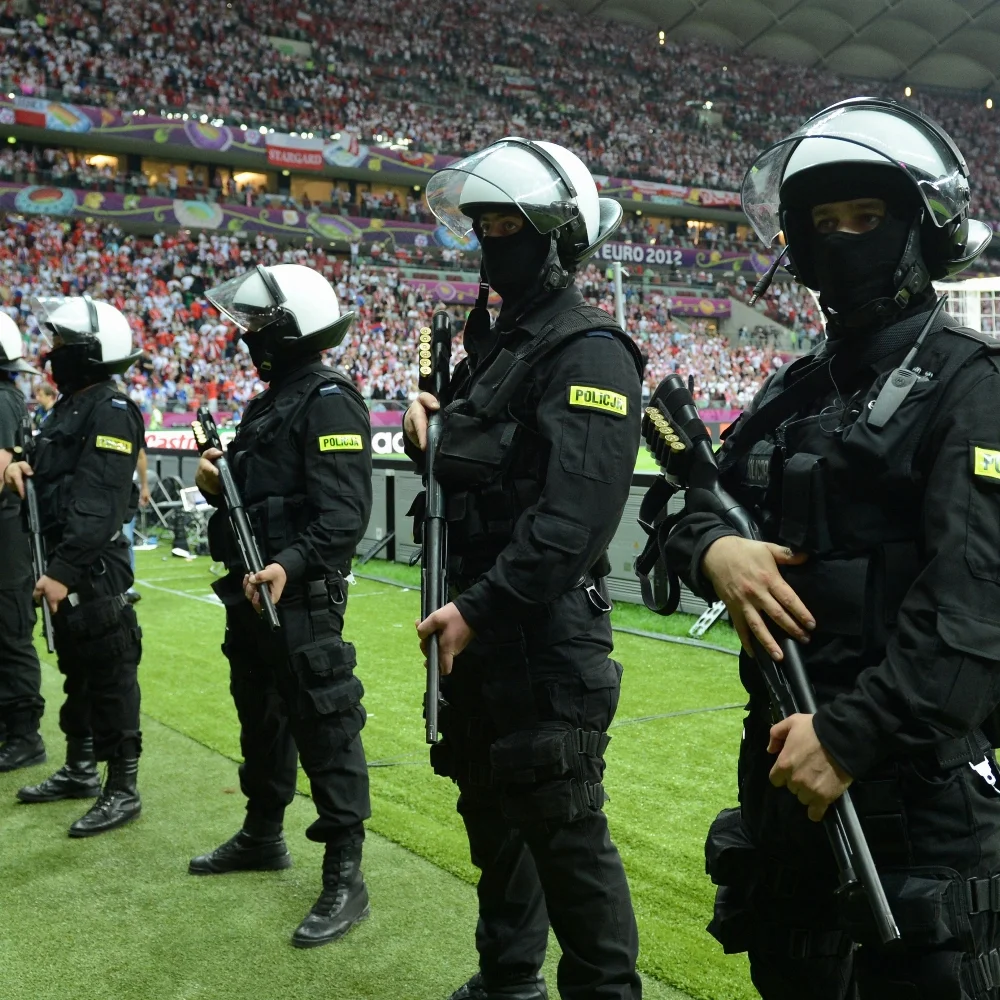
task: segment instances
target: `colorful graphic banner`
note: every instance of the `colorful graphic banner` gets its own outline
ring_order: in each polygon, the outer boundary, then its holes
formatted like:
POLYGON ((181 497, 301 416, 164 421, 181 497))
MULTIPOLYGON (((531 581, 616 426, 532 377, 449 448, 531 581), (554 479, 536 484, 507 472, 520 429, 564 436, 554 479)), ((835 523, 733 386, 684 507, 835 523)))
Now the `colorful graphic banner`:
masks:
MULTIPOLYGON (((479 284, 470 282, 453 282, 427 279, 407 278, 406 284, 422 293, 425 299, 433 300, 442 304, 471 305, 475 303, 479 290, 479 284)), ((491 290, 489 300, 490 304, 499 306, 502 300, 495 292, 491 290)))
POLYGON ((669 307, 673 315, 685 317, 698 317, 722 319, 727 318, 731 315, 731 302, 729 298, 707 298, 695 296, 672 296, 667 299, 669 307))
POLYGON ((610 262, 619 261, 623 263, 669 268, 699 268, 716 271, 751 271, 762 275, 770 266, 771 258, 764 254, 753 251, 721 251, 704 248, 683 248, 636 243, 608 242, 598 250, 597 259, 610 262))
MULTIPOLYGON (((231 152, 260 159, 260 169, 267 164, 285 169, 310 170, 341 167, 394 175, 401 183, 422 184, 432 173, 455 161, 456 157, 366 144, 355 134, 343 133, 340 139, 314 139, 230 125, 213 125, 210 116, 191 117, 178 113, 166 118, 143 108, 133 112, 96 108, 30 96, 0 94, 0 124, 33 126, 55 132, 90 133, 97 144, 104 136, 168 146, 175 156, 186 152, 196 161, 198 150, 220 153, 231 152)), ((739 194, 660 182, 594 175, 602 194, 622 200, 669 205, 740 209, 739 194)))
POLYGON ((0 182, 0 211, 95 219, 100 221, 229 232, 264 233, 278 236, 320 239, 343 249, 354 241, 367 245, 379 243, 390 258, 395 248, 455 248, 472 251, 479 249, 475 236, 460 241, 444 227, 423 223, 360 218, 288 209, 226 204, 94 191, 79 191, 58 187, 33 186, 0 182))

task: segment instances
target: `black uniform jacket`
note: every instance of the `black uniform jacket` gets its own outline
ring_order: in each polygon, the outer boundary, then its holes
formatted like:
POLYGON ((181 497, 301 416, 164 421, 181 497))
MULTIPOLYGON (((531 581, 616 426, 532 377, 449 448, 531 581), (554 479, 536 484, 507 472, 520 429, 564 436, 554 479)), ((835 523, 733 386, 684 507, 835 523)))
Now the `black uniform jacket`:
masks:
MULTIPOLYGON (((641 385, 634 358, 627 345, 604 329, 578 335, 536 362, 519 395, 507 407, 506 420, 521 427, 500 486, 508 502, 499 520, 507 524, 491 536, 488 559, 480 560, 477 552, 463 552, 460 532, 449 535, 450 562, 464 558, 469 565, 480 564, 454 603, 475 631, 496 630, 498 624, 531 622, 545 617, 546 606, 576 588, 602 557, 617 528, 628 497, 639 440, 641 385)), ((495 331, 492 346, 477 357, 475 366, 466 358, 456 368, 448 401, 467 396, 502 349, 514 350, 528 338, 525 330, 495 331)), ((423 456, 407 441, 407 453, 421 465, 423 456)), ((564 293, 570 305, 580 297, 564 293)), ((483 508, 481 522, 492 516, 483 508)))
MULTIPOLYGON (((316 360, 278 379, 248 404, 238 430, 226 454, 265 561, 282 565, 290 585, 336 570, 347 572, 370 515, 372 500, 371 432, 367 407, 349 381, 316 360)), ((240 575, 246 571, 226 519, 220 510, 209 523, 213 555, 225 561, 231 572, 240 575)), ((209 495, 208 501, 218 507, 222 497, 209 495)))
POLYGON ((139 450, 144 444, 144 424, 137 406, 109 379, 60 398, 43 424, 36 442, 35 473, 40 515, 47 552, 47 575, 73 590, 116 537, 135 511, 136 495, 133 480, 139 450))
MULTIPOLYGON (((1000 700, 1000 377, 995 349, 971 340, 972 332, 932 332, 915 362, 925 376, 890 425, 894 441, 878 461, 846 445, 852 424, 863 424, 881 385, 908 350, 898 335, 909 330, 913 342, 920 322, 894 326, 855 345, 820 347, 817 356, 832 376, 778 434, 786 488, 754 487, 768 463, 766 452, 753 453, 727 468, 726 456, 734 452, 748 417, 768 394, 767 383, 719 452, 723 486, 758 516, 767 539, 788 544, 788 506, 805 505, 802 494, 813 487, 829 538, 790 546, 811 551, 808 569, 784 571, 817 619, 817 630, 802 652, 821 705, 813 723, 823 746, 851 776, 861 778, 892 755, 917 753, 975 731, 1000 700), (799 450, 813 450, 826 448, 822 479, 801 479, 798 490, 788 491, 787 477, 799 450), (933 385, 961 352, 967 357, 940 386, 933 385), (791 423, 805 417, 798 426, 814 428, 809 448, 791 423), (838 610, 845 606, 859 619, 859 630, 838 610), (808 597, 797 587, 796 574, 811 587, 808 597), (883 538, 862 539, 876 525, 883 538)), ((696 512, 682 519, 666 546, 668 563, 698 592, 711 601, 716 597, 700 566, 708 545, 732 531, 713 516, 696 512)), ((767 710, 761 682, 744 654, 741 675, 755 705, 767 710)), ((786 388, 817 359, 799 361, 782 378, 786 388)))

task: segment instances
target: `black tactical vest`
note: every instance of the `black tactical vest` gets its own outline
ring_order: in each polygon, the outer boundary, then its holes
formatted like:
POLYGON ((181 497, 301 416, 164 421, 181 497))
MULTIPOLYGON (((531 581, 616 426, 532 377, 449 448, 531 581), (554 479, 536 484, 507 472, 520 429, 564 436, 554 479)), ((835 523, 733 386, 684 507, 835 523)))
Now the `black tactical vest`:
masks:
MULTIPOLYGON (((822 625, 807 658, 832 667, 853 659, 863 667, 880 661, 903 599, 919 573, 925 471, 920 456, 920 444, 954 374, 976 357, 996 351, 996 347, 976 333, 947 325, 929 335, 912 366, 921 376, 898 411, 882 428, 870 425, 868 419, 876 399, 895 366, 887 361, 873 365, 880 372, 870 385, 837 403, 820 408, 814 399, 762 435, 753 434, 754 425, 767 427, 765 412, 784 393, 795 393, 794 367, 782 368, 771 380, 753 412, 740 417, 740 431, 721 463, 725 483, 755 516, 765 538, 811 555, 803 566, 785 568, 782 573, 822 625)), ((796 363, 803 372, 816 364, 808 357, 796 363)))
MULTIPOLYGON (((135 403, 119 390, 114 382, 109 380, 59 400, 42 425, 35 446, 35 480, 38 492, 39 514, 47 549, 51 551, 61 541, 62 533, 71 505, 74 475, 91 432, 94 410, 114 399, 116 405, 129 407, 140 427, 143 423, 141 412, 135 403)), ((138 504, 138 487, 133 483, 123 522, 128 523, 135 515, 138 504)))
MULTIPOLYGON (((641 376, 644 364, 638 348, 607 312, 586 304, 575 286, 547 298, 543 305, 519 320, 474 371, 466 359, 456 369, 448 404, 443 410, 443 425, 435 466, 447 496, 450 580, 460 589, 489 569, 510 540, 516 523, 524 510, 538 501, 548 465, 548 446, 537 432, 536 408, 544 386, 537 386, 533 370, 538 363, 590 331, 608 331, 628 347, 641 376)), ((594 576, 605 576, 608 570, 600 565, 593 570, 594 576)))
MULTIPOLYGON (((293 373, 251 401, 226 454, 265 563, 287 547, 307 527, 311 515, 307 494, 302 428, 308 404, 328 386, 354 397, 362 407, 364 400, 350 379, 317 361, 293 373)), ((243 565, 226 518, 217 513, 210 521, 209 536, 213 557, 224 561, 231 570, 242 575, 243 565)), ((350 566, 325 568, 348 573, 350 566)))

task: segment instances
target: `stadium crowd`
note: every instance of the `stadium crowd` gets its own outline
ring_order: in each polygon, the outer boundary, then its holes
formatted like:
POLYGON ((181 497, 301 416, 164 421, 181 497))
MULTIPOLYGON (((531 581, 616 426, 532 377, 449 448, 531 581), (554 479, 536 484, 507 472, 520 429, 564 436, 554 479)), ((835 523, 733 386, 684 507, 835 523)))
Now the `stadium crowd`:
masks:
MULTIPOLYGON (((261 236, 249 240, 217 235, 160 234, 150 239, 126 235, 115 227, 46 218, 12 216, 0 219, 0 306, 20 323, 32 357, 45 349, 28 306, 31 295, 87 293, 112 302, 127 315, 144 353, 141 362, 126 376, 130 393, 146 414, 191 410, 203 402, 218 409, 239 410, 262 387, 232 326, 222 319, 204 298, 204 291, 253 263, 301 262, 317 268, 332 281, 345 308, 355 310, 358 318, 348 339, 333 355, 334 361, 351 374, 366 398, 405 401, 416 393, 416 335, 419 327, 428 324, 437 303, 427 300, 397 269, 350 262, 313 247, 284 248, 261 236)), ((670 370, 694 375, 699 401, 728 406, 744 406, 780 355, 775 350, 750 343, 733 346, 701 321, 690 326, 672 317, 664 291, 629 287, 626 323, 648 357, 647 384, 651 389, 670 370)), ((591 301, 613 314, 613 286, 609 273, 592 264, 579 276, 580 286, 591 301)), ((455 319, 464 319, 465 308, 454 308, 455 319)))
MULTIPOLYGON (((0 25, 12 32, 0 41, 0 80, 25 94, 62 94, 72 100, 122 108, 203 112, 231 123, 331 135, 350 130, 365 144, 381 136, 422 151, 456 153, 481 147, 498 136, 526 131, 574 147, 598 173, 735 191, 756 150, 796 127, 805 116, 860 89, 903 100, 897 89, 718 49, 704 43, 659 41, 652 31, 507 0, 458 5, 420 0, 275 0, 220 4, 209 19, 195 0, 177 0, 157 6, 105 0, 99 5, 38 0, 33 18, 20 15, 15 0, 0 3, 0 25), (278 28, 300 51, 280 53, 270 40, 278 28)), ((985 127, 990 114, 978 99, 918 93, 911 102, 941 122, 965 151, 975 178, 974 211, 1000 220, 997 130, 985 127)))

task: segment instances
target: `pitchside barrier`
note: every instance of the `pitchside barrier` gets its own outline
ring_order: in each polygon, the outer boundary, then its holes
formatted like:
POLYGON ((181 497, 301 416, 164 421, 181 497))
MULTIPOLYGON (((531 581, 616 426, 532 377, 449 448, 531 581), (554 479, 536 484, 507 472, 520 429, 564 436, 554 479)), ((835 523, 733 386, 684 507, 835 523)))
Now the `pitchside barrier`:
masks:
MULTIPOLYGON (((414 498, 423 489, 420 478, 407 461, 380 455, 377 450, 373 458, 373 507, 366 533, 357 547, 358 557, 377 557, 407 564, 416 558, 417 549, 412 538, 412 519, 406 515, 414 498)), ((641 603, 639 584, 633 572, 633 563, 645 544, 646 536, 637 522, 642 497, 656 477, 654 473, 635 472, 622 520, 609 548, 609 556, 612 568, 607 582, 612 600, 641 603)), ((147 451, 150 469, 158 483, 192 486, 198 459, 197 452, 187 447, 187 441, 175 433, 168 436, 173 440, 157 439, 152 431, 147 436, 147 451)), ((704 602, 682 586, 680 610, 699 615, 707 608, 704 602)), ((682 498, 676 497, 670 501, 672 511, 679 507, 682 498)))

